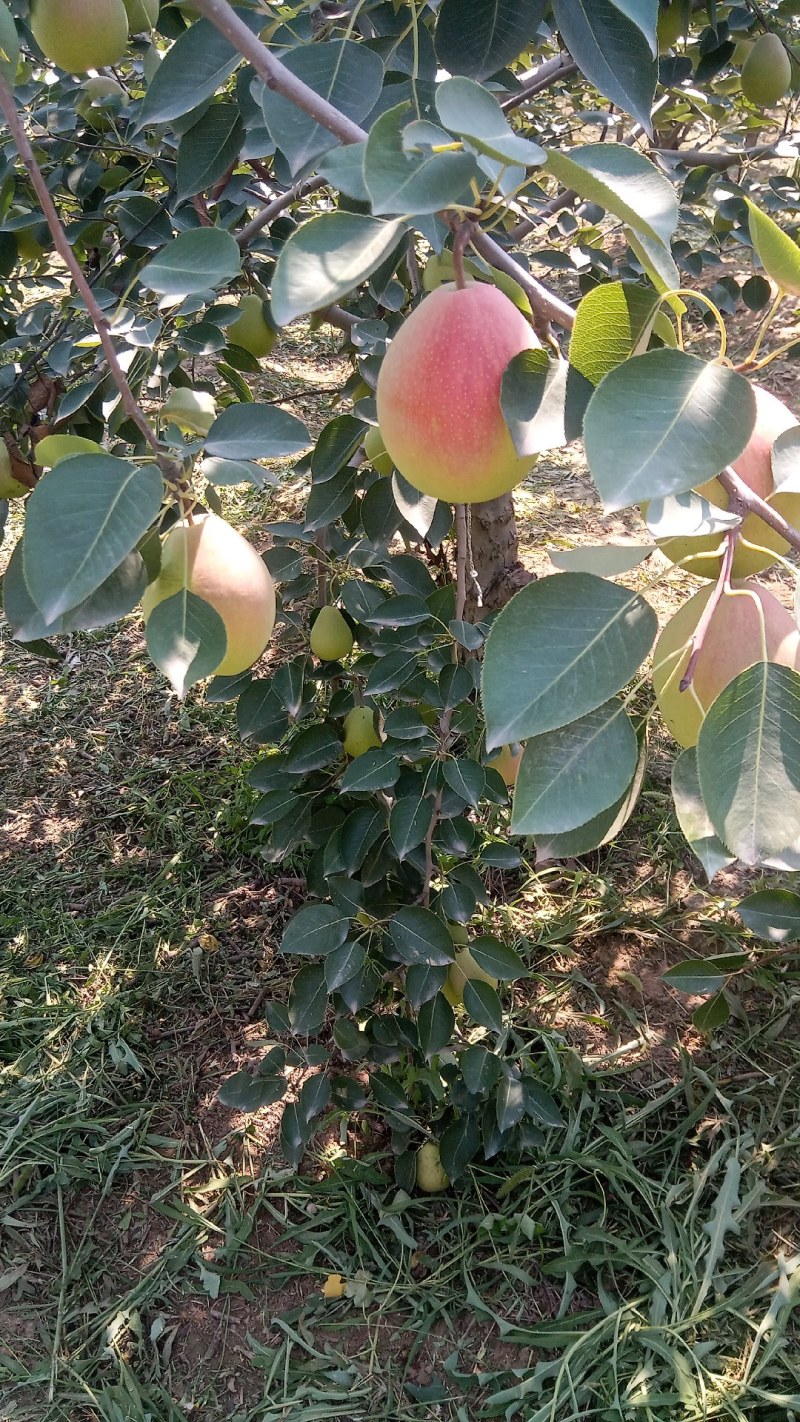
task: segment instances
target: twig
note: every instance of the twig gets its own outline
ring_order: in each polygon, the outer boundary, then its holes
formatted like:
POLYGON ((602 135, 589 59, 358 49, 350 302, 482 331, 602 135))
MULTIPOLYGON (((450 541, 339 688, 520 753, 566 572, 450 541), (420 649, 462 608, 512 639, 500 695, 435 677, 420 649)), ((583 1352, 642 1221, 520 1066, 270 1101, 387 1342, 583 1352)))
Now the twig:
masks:
POLYGON ((455 517, 457 548, 457 560, 456 571, 457 575, 456 590, 455 619, 459 621, 463 620, 466 606, 466 586, 468 555, 468 542, 467 509, 464 504, 456 504, 455 509, 455 517))
POLYGON ((463 290, 466 286, 464 263, 465 250, 470 240, 471 224, 465 222, 459 223, 455 222, 454 227, 454 234, 452 247, 455 283, 458 288, 463 290))
POLYGON ((485 232, 476 227, 472 231, 471 244, 489 264, 513 277, 524 290, 535 312, 545 321, 552 321, 569 331, 575 324, 575 311, 571 306, 546 288, 485 232))
POLYGON ((163 455, 156 435, 138 403, 120 363, 107 320, 68 241, 56 209, 34 154, 13 96, 4 78, 0 75, 0 105, 19 155, 28 174, 51 233, 56 250, 68 269, 76 287, 82 298, 100 339, 103 351, 120 394, 126 414, 136 425, 153 451, 163 470, 165 462, 169 468, 169 477, 174 480, 174 467, 163 455))
POLYGON ((553 59, 547 61, 537 68, 522 88, 501 102, 501 108, 507 113, 524 103, 528 99, 536 95, 560 80, 571 76, 578 71, 578 66, 567 52, 564 51, 553 59))
POLYGON ((717 583, 698 623, 692 639, 692 650, 683 676, 679 685, 679 690, 684 693, 691 685, 699 658, 712 620, 722 598, 730 589, 733 561, 741 527, 737 526, 724 533, 725 546, 717 583))
POLYGON ((757 514, 767 525, 780 534, 791 547, 800 552, 800 532, 783 518, 780 513, 753 491, 741 478, 730 465, 718 477, 720 483, 729 495, 733 504, 734 500, 741 509, 757 514))
POLYGON ((672 161, 672 166, 680 166, 693 167, 706 166, 719 171, 751 161, 760 161, 776 157, 776 144, 766 144, 749 149, 714 151, 695 149, 650 148, 649 153, 653 156, 672 161))
POLYGON ((320 177, 312 177, 304 180, 277 197, 262 209, 242 230, 236 239, 240 248, 245 249, 254 238, 278 216, 296 201, 325 185, 326 180, 320 177))

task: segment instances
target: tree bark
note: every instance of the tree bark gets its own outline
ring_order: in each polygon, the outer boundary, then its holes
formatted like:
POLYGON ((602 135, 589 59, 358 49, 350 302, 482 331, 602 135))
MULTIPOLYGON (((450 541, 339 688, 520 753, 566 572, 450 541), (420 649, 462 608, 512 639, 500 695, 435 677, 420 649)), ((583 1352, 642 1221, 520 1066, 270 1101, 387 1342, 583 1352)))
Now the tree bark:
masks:
MULTIPOLYGON (((535 575, 525 568, 519 558, 518 535, 512 494, 507 494, 490 501, 473 505, 471 509, 471 541, 472 567, 480 589, 482 609, 488 611, 500 609, 523 587, 533 580, 535 575)), ((479 614, 478 593, 473 579, 468 588, 468 613, 471 619, 479 614)))

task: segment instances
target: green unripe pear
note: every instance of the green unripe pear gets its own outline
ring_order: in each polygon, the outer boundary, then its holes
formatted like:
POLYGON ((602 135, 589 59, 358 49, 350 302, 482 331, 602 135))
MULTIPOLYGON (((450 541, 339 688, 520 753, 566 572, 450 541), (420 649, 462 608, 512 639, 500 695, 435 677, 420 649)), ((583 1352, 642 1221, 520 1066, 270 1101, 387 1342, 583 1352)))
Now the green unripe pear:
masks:
POLYGON ((792 72, 790 59, 785 47, 777 35, 770 33, 760 36, 756 41, 742 68, 741 80, 742 90, 746 98, 760 107, 767 107, 777 104, 790 88, 792 72))
POLYGON ((110 116, 105 110, 106 106, 105 101, 112 100, 120 100, 124 102, 126 98, 125 92, 120 84, 110 76, 99 75, 90 77, 81 86, 83 92, 76 106, 76 111, 93 127, 98 130, 106 129, 112 126, 110 116))
POLYGON ((38 44, 46 58, 68 73, 78 73, 115 64, 124 56, 128 42, 128 17, 123 0, 33 0, 31 15, 31 29, 38 44))
POLYGON ((393 471, 392 461, 386 450, 380 430, 377 426, 371 426, 366 434, 364 442, 364 451, 367 459, 381 476, 390 476, 393 471))
POLYGON ((455 921, 450 921, 447 925, 452 941, 456 944, 466 946, 469 942, 469 933, 466 925, 455 921))
POLYGON ((158 604, 187 588, 214 608, 224 623, 227 639, 226 653, 214 671, 214 675, 235 675, 249 668, 263 654, 272 633, 276 612, 275 587, 266 564, 249 542, 227 522, 213 514, 195 514, 193 523, 183 520, 175 524, 164 540, 159 575, 147 588, 141 605, 146 623, 158 604))
POLYGON ((509 745, 505 745, 487 762, 488 766, 496 770, 501 776, 507 787, 512 788, 516 783, 524 748, 521 744, 516 742, 509 745))
POLYGON ((183 431, 203 436, 207 435, 216 417, 216 403, 214 397, 208 392, 187 387, 176 387, 171 389, 161 411, 162 419, 175 424, 183 431))
POLYGON ((0 437, 0 499, 6 500, 23 496, 31 491, 28 486, 17 480, 13 475, 10 455, 4 440, 0 437))
POLYGON ((375 718, 373 710, 367 707, 355 707, 346 715, 344 723, 344 750, 349 757, 356 758, 369 749, 381 745, 381 739, 375 728, 375 718))
POLYGON ((56 434, 45 436, 35 447, 35 462, 45 468, 51 468, 66 459, 82 454, 94 454, 103 453, 102 447, 96 442, 87 438, 71 434, 56 434))
POLYGON ((731 64, 737 67, 742 67, 746 61, 753 49, 755 41, 752 38, 744 37, 737 40, 735 49, 731 58, 731 64))
POLYGON ((468 946, 456 948, 455 960, 448 969, 447 977, 442 992, 453 1007, 463 1004, 464 989, 468 981, 477 981, 486 983, 493 988, 497 988, 498 980, 483 970, 472 955, 468 946))
POLYGON ((159 0, 123 0, 127 12, 129 25, 131 33, 136 34, 153 29, 159 18, 159 0))
POLYGON ((696 744, 706 712, 722 691, 742 671, 763 660, 795 668, 800 654, 800 636, 792 616, 772 594, 755 583, 739 582, 721 597, 706 631, 690 685, 683 691, 679 690, 692 650, 692 639, 715 588, 713 584, 703 588, 684 604, 664 627, 654 649, 652 678, 659 709, 672 735, 685 748, 696 744))
POLYGON ((683 8, 679 0, 672 0, 672 3, 662 8, 659 13, 657 27, 657 34, 659 54, 666 55, 685 31, 683 12, 683 8))
POLYGON ((313 624, 310 635, 310 647, 314 655, 325 661, 338 661, 345 657, 352 651, 354 640, 351 628, 339 609, 329 604, 321 608, 313 624))
POLYGON ((277 340, 277 333, 268 323, 264 314, 264 304, 258 295, 249 294, 242 296, 239 306, 239 316, 227 327, 226 334, 228 340, 246 350, 256 358, 266 357, 270 354, 277 340))
POLYGON ((418 1150, 416 1158, 416 1184, 418 1188, 427 1193, 438 1193, 446 1189, 450 1185, 450 1180, 443 1168, 441 1162, 439 1144, 433 1141, 427 1141, 418 1150))

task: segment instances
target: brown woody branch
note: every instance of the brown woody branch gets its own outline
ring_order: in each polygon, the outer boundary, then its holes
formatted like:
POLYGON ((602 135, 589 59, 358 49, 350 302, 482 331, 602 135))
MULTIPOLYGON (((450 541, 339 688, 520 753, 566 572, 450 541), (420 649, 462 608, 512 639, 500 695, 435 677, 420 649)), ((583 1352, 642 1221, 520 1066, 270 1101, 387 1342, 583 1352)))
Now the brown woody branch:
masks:
POLYGON ((240 232, 236 239, 240 248, 245 249, 254 238, 278 216, 295 202, 319 188, 325 185, 326 180, 319 177, 312 177, 302 181, 274 199, 261 210, 240 232))
POLYGON ((720 483, 729 495, 731 506, 736 505, 736 511, 754 512, 766 524, 781 535, 793 549, 800 552, 800 532, 783 518, 780 513, 751 489, 730 465, 718 477, 720 483))
POLYGON ((501 101, 501 107, 506 114, 562 79, 570 77, 578 71, 578 66, 567 52, 563 51, 553 59, 547 61, 540 65, 520 89, 501 101))

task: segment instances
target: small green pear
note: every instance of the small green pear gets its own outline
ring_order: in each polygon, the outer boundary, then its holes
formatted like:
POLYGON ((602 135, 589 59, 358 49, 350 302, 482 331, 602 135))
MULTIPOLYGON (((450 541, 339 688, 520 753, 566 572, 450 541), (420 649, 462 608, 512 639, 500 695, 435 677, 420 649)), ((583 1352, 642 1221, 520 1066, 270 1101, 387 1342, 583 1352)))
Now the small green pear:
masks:
POLYGON ((210 393, 190 387, 174 387, 170 391, 161 411, 162 419, 175 424, 183 431, 203 436, 207 435, 216 417, 216 402, 210 393))
POLYGON ((123 0, 128 16, 130 30, 132 34, 136 34, 153 29, 158 21, 159 13, 159 0, 123 0))
POLYGON ((501 776, 507 787, 512 788, 516 783, 524 748, 519 742, 504 746, 487 763, 489 767, 495 769, 501 776))
POLYGON ((355 707, 346 715, 344 723, 344 750, 349 757, 355 759, 369 749, 381 745, 381 739, 375 728, 375 715, 370 707, 355 707))
POLYGON ((227 327, 226 334, 228 341, 246 350, 256 358, 263 358, 270 354, 277 340, 277 333, 267 322, 264 312, 264 304, 258 295, 249 294, 242 296, 239 306, 239 316, 227 327))
POLYGON ((326 605, 321 608, 313 624, 310 635, 310 648, 314 655, 324 661, 339 661, 352 651, 354 640, 352 630, 339 609, 331 605, 326 605))
POLYGON ((476 981, 483 982, 494 988, 498 987, 498 980, 486 972, 480 967, 467 946, 457 947, 453 964, 449 967, 447 977, 442 990, 446 998, 453 1007, 463 1004, 464 989, 468 981, 476 981))
POLYGON ((741 79, 742 93, 754 104, 760 107, 770 107, 778 103, 790 89, 792 74, 791 62, 785 46, 777 34, 767 32, 757 39, 742 68, 741 79))
POLYGON ((417 1152, 416 1161, 416 1186, 426 1193, 439 1193, 449 1187, 450 1181, 441 1163, 439 1143, 432 1141, 426 1141, 417 1152))
POLYGON ((393 463, 385 447, 379 428, 371 425, 364 439, 364 451, 367 459, 381 476, 390 476, 393 472, 393 463))
POLYGON ((46 58, 64 71, 77 74, 115 64, 124 57, 128 42, 128 16, 123 0, 33 0, 30 23, 35 39, 46 58))
POLYGON ((6 500, 23 496, 31 491, 29 487, 16 479, 13 474, 10 455, 4 440, 0 437, 0 499, 6 500))

